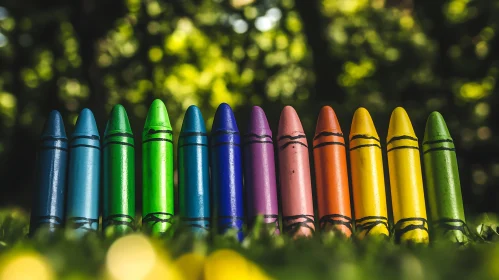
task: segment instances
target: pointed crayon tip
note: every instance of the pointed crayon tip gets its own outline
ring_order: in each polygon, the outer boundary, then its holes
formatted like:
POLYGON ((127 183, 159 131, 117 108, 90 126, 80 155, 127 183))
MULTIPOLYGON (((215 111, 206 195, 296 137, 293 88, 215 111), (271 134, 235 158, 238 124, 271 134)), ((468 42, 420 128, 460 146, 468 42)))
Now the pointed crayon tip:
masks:
POLYGON ((373 136, 377 138, 379 138, 375 127, 372 118, 366 108, 360 107, 355 111, 352 122, 350 133, 350 138, 354 135, 360 135, 358 134, 373 136))
POLYGON ((76 123, 74 131, 72 135, 73 137, 76 136, 87 136, 91 135, 99 137, 99 134, 96 122, 93 114, 91 110, 90 110, 86 108, 81 111, 76 123))
POLYGON ((116 133, 124 132, 132 134, 132 132, 128 117, 125 109, 122 105, 118 104, 113 107, 113 108, 111 112, 110 118, 107 123, 105 131, 105 135, 116 133))
POLYGON ((424 141, 429 141, 440 140, 443 138, 448 139, 452 139, 447 127, 446 123, 443 117, 439 112, 435 111, 429 115, 426 125, 424 136, 424 141))
POLYGON ((182 125, 181 132, 199 132, 206 133, 206 129, 204 119, 201 112, 197 106, 193 105, 191 105, 186 111, 182 125))
POLYGON ((333 109, 329 106, 325 106, 321 108, 318 118, 315 132, 316 134, 320 133, 324 131, 339 133, 342 133, 340 125, 336 115, 333 109))
POLYGON ((154 127, 161 128, 165 128, 171 130, 171 125, 166 107, 164 103, 159 99, 155 99, 152 103, 149 109, 145 123, 144 127, 144 131, 149 131, 149 129, 154 127))
POLYGON ((400 136, 405 135, 409 136, 416 137, 412 124, 408 115, 406 111, 402 107, 398 107, 393 110, 391 116, 387 136, 387 142, 394 136, 400 136))
POLYGON ((222 130, 238 132, 239 131, 237 125, 233 112, 231 108, 228 104, 224 103, 221 103, 217 109, 216 113, 215 114, 212 126, 212 132, 214 132, 218 130, 222 130))
POLYGON ((298 133, 299 133, 303 134, 304 132, 303 127, 300 120, 298 115, 294 108, 291 106, 285 106, 282 111, 280 117, 278 131, 278 135, 292 135, 298 133))
POLYGON ((257 106, 253 106, 250 115, 250 120, 248 128, 248 132, 260 135, 266 134, 271 135, 272 133, 270 128, 264 111, 261 107, 257 106))
POLYGON ((42 136, 42 137, 46 137, 67 138, 64 126, 63 120, 61 114, 56 110, 54 110, 50 112, 43 129, 42 136))

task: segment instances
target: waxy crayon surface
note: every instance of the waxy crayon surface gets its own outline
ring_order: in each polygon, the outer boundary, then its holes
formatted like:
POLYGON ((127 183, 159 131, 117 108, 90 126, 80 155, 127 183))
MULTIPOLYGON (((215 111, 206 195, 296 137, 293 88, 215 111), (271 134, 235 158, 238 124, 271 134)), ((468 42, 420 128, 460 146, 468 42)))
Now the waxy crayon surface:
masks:
POLYGON ((103 229, 111 234, 124 234, 135 230, 135 163, 134 140, 127 114, 123 106, 115 104, 105 129, 103 145, 103 191, 104 195, 103 212, 103 229))
POLYGON ((89 231, 94 231, 98 230, 99 219, 100 173, 100 159, 101 155, 100 146, 100 138, 96 122, 92 113, 89 109, 83 109, 80 114, 77 120, 74 131, 71 136, 70 143, 70 153, 68 179, 67 214, 67 227, 75 229, 78 233, 83 234, 89 231))
POLYGON ((466 225, 461 189, 458 166, 454 143, 448 130, 444 119, 441 114, 437 112, 432 112, 427 120, 423 143, 423 154, 425 173, 427 196, 429 205, 430 221, 432 228, 432 236, 444 236, 453 241, 464 242, 468 240, 469 231, 466 225))
POLYGON ((192 105, 187 110, 185 114, 178 142, 178 168, 179 176, 178 180, 180 217, 183 223, 191 228, 193 232, 204 234, 209 232, 210 226, 210 221, 209 156, 208 139, 205 125, 203 117, 198 107, 192 105))
POLYGON ((214 192, 214 201, 218 222, 219 232, 224 233, 229 229, 237 229, 239 241, 243 239, 242 229, 244 222, 243 199, 243 186, 242 165, 240 141, 240 136, 234 115, 229 105, 222 103, 217 109, 212 126, 211 137, 212 168, 211 172, 212 176, 212 185, 214 192))
POLYGON ((415 134, 409 118, 405 110, 398 106, 392 113, 390 120, 387 138, 387 152, 390 180, 393 214, 395 226, 395 237, 396 241, 406 242, 429 243, 428 227, 422 178, 418 140, 415 134))
POLYGON ((291 234, 295 237, 304 236, 311 236, 315 231, 311 181, 310 175, 309 156, 307 140, 300 120, 294 108, 290 106, 285 106, 281 113, 278 130, 278 152, 282 210, 283 212, 283 232, 291 234))
POLYGON ((150 232, 155 235, 164 233, 170 228, 174 211, 173 168, 173 152, 172 129, 169 118, 168 113, 164 104, 161 100, 155 99, 151 105, 145 123, 142 135, 142 155, 143 189, 142 220, 143 228, 146 232, 150 232))
POLYGON ((42 227, 47 227, 51 231, 63 226, 64 222, 64 204, 67 172, 68 154, 68 142, 62 118, 58 111, 52 111, 49 116, 46 122, 40 139, 40 143, 37 161, 37 167, 35 188, 33 200, 33 208, 31 209, 30 230, 31 235, 35 233, 38 228, 42 227))
POLYGON ((359 238, 363 238, 369 235, 382 235, 389 236, 386 197, 382 157, 380 140, 369 112, 364 108, 358 108, 355 112, 353 118, 349 137, 350 141, 349 145, 350 155, 352 185, 356 230, 356 234, 359 238))
POLYGON ((279 230, 278 219, 278 208, 275 171, 274 150, 272 135, 267 119, 263 110, 259 106, 254 106, 251 111, 250 120, 247 132, 244 136, 245 170, 245 177, 248 211, 248 216, 253 220, 258 215, 263 215, 264 222, 273 226, 278 234, 279 230))
POLYGON ((333 109, 328 106, 324 106, 321 110, 318 117, 315 134, 313 142, 313 146, 316 180, 317 198, 319 217, 319 223, 321 230, 338 230, 348 237, 352 235, 352 221, 348 178, 346 156, 346 148, 343 134, 337 118, 333 109))

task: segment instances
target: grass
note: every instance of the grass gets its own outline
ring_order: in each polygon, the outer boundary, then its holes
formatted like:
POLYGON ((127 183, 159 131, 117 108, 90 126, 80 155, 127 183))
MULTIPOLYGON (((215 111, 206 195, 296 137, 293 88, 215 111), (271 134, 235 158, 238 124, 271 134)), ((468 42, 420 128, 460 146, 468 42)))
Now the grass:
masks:
MULTIPOLYGON (((434 238, 429 246, 419 245, 399 245, 390 240, 346 240, 333 234, 317 234, 314 238, 293 240, 285 236, 272 237, 258 224, 241 244, 229 236, 210 236, 207 241, 195 239, 186 232, 178 228, 172 237, 159 239, 148 238, 146 242, 152 244, 162 261, 176 267, 175 260, 189 252, 209 256, 223 249, 229 249, 241 255, 249 263, 253 264, 271 278, 280 279, 490 279, 499 278, 499 235, 497 231, 499 220, 495 215, 479 215, 469 225, 473 235, 470 243, 463 246, 434 238)), ((96 234, 90 234, 78 240, 69 230, 50 235, 42 231, 31 239, 26 237, 28 228, 28 215, 24 211, 13 209, 0 210, 0 280, 8 267, 12 268, 12 262, 21 256, 34 256, 44 263, 56 279, 84 279, 109 278, 109 250, 116 238, 104 238, 96 234)), ((133 253, 142 250, 131 245, 119 254, 121 263, 125 263, 124 269, 130 269, 131 264, 125 262, 134 262, 138 269, 149 264, 136 263, 133 253), (122 256, 130 253, 130 260, 122 256)), ((237 261, 222 264, 233 275, 232 279, 243 279, 241 270, 237 269, 237 261)), ((187 261, 187 271, 195 269, 194 262, 187 261)), ((208 258, 205 264, 205 274, 209 265, 208 258)), ((258 279, 252 276, 247 279, 258 279)))

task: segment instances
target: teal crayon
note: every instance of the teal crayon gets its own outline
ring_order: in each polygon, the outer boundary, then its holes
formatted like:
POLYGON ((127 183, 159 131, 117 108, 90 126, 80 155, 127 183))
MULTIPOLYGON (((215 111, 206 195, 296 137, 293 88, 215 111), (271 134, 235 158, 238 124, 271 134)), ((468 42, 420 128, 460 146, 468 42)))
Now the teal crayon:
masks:
POLYGON ((207 133, 203 117, 198 107, 193 105, 188 108, 185 114, 178 142, 178 164, 179 200, 180 216, 183 224, 190 228, 192 232, 203 234, 208 233, 210 226, 210 212, 209 173, 208 140, 207 133))
POLYGON ((105 130, 103 144, 103 192, 104 196, 103 200, 103 228, 108 235, 120 235, 135 231, 135 161, 134 140, 133 135, 127 115, 124 107, 118 104, 113 109, 105 130))
POLYGON ((94 231, 98 230, 99 220, 99 207, 100 163, 101 157, 99 132, 92 112, 88 109, 83 109, 78 117, 75 128, 70 140, 70 153, 68 177, 67 216, 66 216, 68 228, 74 229, 78 234, 82 235, 90 231, 94 231))
POLYGON ((40 228, 48 228, 49 232, 54 232, 58 228, 62 227, 64 223, 64 202, 66 190, 67 169, 68 155, 68 142, 62 118, 59 112, 54 110, 50 114, 46 122, 40 139, 40 143, 37 161, 36 181, 30 223, 30 235, 33 235, 40 228))

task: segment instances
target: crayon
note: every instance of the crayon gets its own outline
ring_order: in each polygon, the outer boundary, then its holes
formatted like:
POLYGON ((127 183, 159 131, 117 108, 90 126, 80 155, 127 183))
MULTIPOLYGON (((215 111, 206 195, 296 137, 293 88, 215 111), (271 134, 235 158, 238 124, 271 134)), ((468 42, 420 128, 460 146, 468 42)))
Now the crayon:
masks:
POLYGON ((211 168, 212 180, 212 184, 214 191, 214 205, 218 221, 219 232, 224 233, 230 229, 237 229, 237 238, 241 241, 243 238, 242 228, 244 223, 243 198, 242 190, 243 184, 240 137, 236 121, 231 108, 228 104, 222 103, 216 111, 212 127, 211 136, 211 143, 212 163, 211 168))
POLYGON ((367 236, 389 236, 386 198, 383 165, 380 140, 370 115, 366 109, 361 107, 356 110, 353 117, 349 138, 350 142, 349 148, 350 152, 351 174, 353 198, 355 214, 355 220, 356 236, 361 239, 367 236))
POLYGON ((279 233, 278 214, 278 208, 276 184, 274 155, 274 151, 272 135, 267 119, 263 110, 259 106, 254 106, 251 111, 249 124, 247 132, 244 136, 244 143, 245 183, 247 196, 248 210, 248 216, 254 221, 257 215, 262 215, 264 222, 272 227, 274 233, 279 233))
POLYGON ((334 110, 328 106, 323 106, 318 117, 313 144, 313 149, 316 179, 317 198, 320 229, 325 231, 336 230, 342 233, 347 237, 350 237, 352 233, 352 221, 348 178, 346 158, 346 148, 343 134, 334 110))
POLYGON ((117 234, 120 235, 135 231, 135 165, 134 140, 127 114, 123 106, 118 104, 114 106, 110 118, 107 123, 104 135, 103 148, 103 186, 104 192, 103 215, 103 229, 111 235, 117 234))
POLYGON ((428 243, 429 239, 428 232, 428 227, 422 178, 418 140, 415 134, 410 120, 405 110, 398 106, 392 113, 390 120, 387 137, 387 151, 389 172, 391 191, 395 236, 396 242, 428 243))
POLYGON ((147 232, 157 235, 163 234, 170 228, 174 211, 173 170, 173 152, 172 129, 167 110, 162 100, 156 99, 151 104, 145 123, 142 135, 142 152, 143 188, 142 221, 143 229, 147 232))
POLYGON ((68 178, 67 215, 67 226, 74 229, 78 234, 82 235, 90 231, 97 231, 99 223, 100 167, 100 138, 96 122, 92 113, 89 109, 83 109, 80 114, 77 120, 76 125, 69 144, 70 152, 68 178))
POLYGON ((50 114, 46 122, 40 139, 40 143, 37 160, 37 167, 35 188, 33 200, 33 208, 31 209, 30 230, 30 235, 32 235, 40 228, 47 228, 50 232, 54 232, 58 228, 62 227, 64 223, 64 204, 67 172, 68 150, 68 142, 62 118, 59 112, 54 110, 50 114))
POLYGON ((466 225, 457 160, 454 143, 448 130, 445 122, 441 114, 437 112, 432 112, 427 120, 423 143, 423 155, 425 171, 426 185, 432 229, 432 236, 445 236, 451 240, 456 242, 463 243, 468 240, 469 231, 466 225))
POLYGON ((278 129, 278 145, 279 173, 281 193, 281 198, 283 217, 283 232, 287 233, 295 237, 307 237, 312 235, 315 231, 313 205, 310 172, 308 146, 306 136, 299 118, 294 108, 290 106, 286 106, 281 112, 278 129))
POLYGON ((209 232, 210 226, 210 219, 209 158, 208 139, 204 119, 198 107, 192 105, 187 110, 185 114, 178 142, 178 182, 180 215, 182 223, 190 228, 194 233, 205 234, 209 232))

